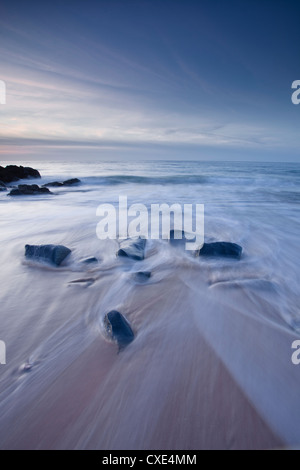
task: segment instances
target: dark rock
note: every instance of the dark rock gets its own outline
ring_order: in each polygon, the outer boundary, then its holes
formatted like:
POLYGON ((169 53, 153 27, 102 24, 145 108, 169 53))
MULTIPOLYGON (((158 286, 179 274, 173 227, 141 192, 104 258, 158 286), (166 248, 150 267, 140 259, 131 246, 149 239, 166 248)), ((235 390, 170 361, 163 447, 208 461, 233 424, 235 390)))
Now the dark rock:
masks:
POLYGON ((6 191, 7 190, 6 185, 2 182, 0 180, 0 191, 6 191))
POLYGON ((134 277, 137 282, 141 282, 141 283, 145 282, 149 280, 151 276, 151 272, 146 271, 144 272, 139 272, 135 273, 134 277))
POLYGON ((200 256, 219 257, 227 257, 239 259, 241 258, 242 251, 242 247, 234 243, 226 242, 215 242, 213 243, 204 243, 204 244, 199 253, 200 256))
POLYGON ((81 183, 81 182, 79 179, 75 178, 71 179, 70 179, 63 182, 51 182, 44 185, 42 186, 47 187, 57 187, 70 186, 75 185, 81 183))
POLYGON ((42 186, 44 187, 59 187, 63 186, 63 183, 57 182, 50 182, 52 183, 48 183, 44 185, 42 186))
POLYGON ((18 189, 14 189, 7 195, 12 196, 32 195, 45 194, 52 194, 49 190, 48 188, 40 187, 37 185, 26 185, 22 184, 24 185, 18 185, 18 189))
POLYGON ((81 181, 79 179, 75 178, 71 179, 70 179, 63 182, 63 185, 66 186, 70 186, 81 183, 81 181))
POLYGON ((71 250, 64 246, 60 245, 42 245, 38 246, 30 245, 25 245, 25 257, 40 260, 47 261, 54 264, 54 265, 59 266, 71 252, 71 250))
POLYGON ((37 178, 41 178, 40 173, 36 170, 29 167, 25 167, 21 166, 19 167, 14 165, 10 165, 5 167, 0 166, 0 180, 5 183, 10 183, 14 181, 17 181, 21 179, 37 178))
POLYGON ((129 323, 124 316, 117 311, 114 310, 105 315, 104 322, 105 327, 107 335, 117 342, 119 346, 119 349, 122 349, 134 340, 134 334, 129 323))
POLYGON ((97 263, 98 263, 98 259, 94 257, 90 257, 92 258, 88 258, 82 261, 82 263, 88 264, 97 263))
POLYGON ((12 189, 8 195, 9 196, 20 196, 23 194, 17 189, 13 189, 13 191, 12 189))
POLYGON ((144 258, 144 254, 146 243, 146 239, 138 238, 136 239, 127 239, 120 243, 120 248, 117 253, 118 256, 127 257, 136 260, 143 260, 144 258))
POLYGON ((83 284, 87 284, 85 285, 90 286, 95 282, 95 278, 81 278, 83 279, 78 279, 71 281, 70 280, 70 284, 78 284, 76 283, 81 284, 81 283, 83 284))

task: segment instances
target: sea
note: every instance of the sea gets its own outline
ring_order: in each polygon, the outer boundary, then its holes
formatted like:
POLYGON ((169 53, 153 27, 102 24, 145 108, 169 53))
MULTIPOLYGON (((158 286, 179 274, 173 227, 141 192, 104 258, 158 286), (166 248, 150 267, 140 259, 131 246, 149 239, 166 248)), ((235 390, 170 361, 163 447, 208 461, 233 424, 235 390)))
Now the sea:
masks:
POLYGON ((173 161, 63 162, 31 161, 25 162, 1 162, 2 166, 14 163, 39 169, 41 180, 28 180, 21 183, 42 185, 51 182, 79 178, 79 185, 50 188, 52 195, 10 197, 6 191, 0 192, 1 261, 0 278, 0 340, 6 345, 6 364, 0 365, 0 448, 147 449, 240 448, 294 446, 300 444, 299 401, 300 369, 291 361, 293 341, 300 339, 299 289, 300 281, 299 245, 300 221, 300 165, 295 163, 173 161), (116 257, 120 240, 100 240, 97 235, 98 207, 103 204, 118 206, 120 196, 126 196, 129 204, 144 204, 150 211, 152 204, 204 205, 204 241, 225 241, 239 244, 243 249, 241 259, 205 258, 186 250, 183 246, 173 247, 163 238, 147 241, 145 260, 137 261, 116 257), (105 334, 103 321, 105 314, 112 309, 120 311, 130 322, 136 339, 122 352, 105 334), (60 267, 26 259, 23 252, 25 245, 55 244, 68 246, 73 252, 60 267), (134 274, 141 271, 152 272, 151 279, 140 284, 134 274), (228 375, 223 381, 232 385, 216 387, 218 371, 228 375), (212 375, 214 361, 206 356, 203 343, 216 359, 216 377, 212 375), (237 394, 236 405, 226 396, 227 392, 237 394), (98 263, 87 264, 82 261, 91 257, 97 258, 98 263), (210 401, 207 414, 201 409, 205 400, 210 401), (227 410, 223 419, 219 407, 227 410))

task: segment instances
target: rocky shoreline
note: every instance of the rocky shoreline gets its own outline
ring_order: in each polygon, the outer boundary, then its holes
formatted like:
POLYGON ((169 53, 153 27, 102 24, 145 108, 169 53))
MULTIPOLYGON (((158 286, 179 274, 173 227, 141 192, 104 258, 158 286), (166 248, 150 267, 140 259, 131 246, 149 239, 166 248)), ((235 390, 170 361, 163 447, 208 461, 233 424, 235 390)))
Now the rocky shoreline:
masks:
POLYGON ((22 180, 27 179, 42 179, 39 171, 30 167, 26 167, 13 165, 11 165, 4 167, 0 166, 0 192, 5 191, 10 191, 7 196, 19 196, 49 194, 49 195, 54 194, 47 188, 52 187, 68 187, 80 184, 81 182, 78 178, 74 178, 61 182, 50 182, 43 185, 42 187, 35 184, 33 185, 21 184, 17 186, 7 186, 8 184, 22 180))

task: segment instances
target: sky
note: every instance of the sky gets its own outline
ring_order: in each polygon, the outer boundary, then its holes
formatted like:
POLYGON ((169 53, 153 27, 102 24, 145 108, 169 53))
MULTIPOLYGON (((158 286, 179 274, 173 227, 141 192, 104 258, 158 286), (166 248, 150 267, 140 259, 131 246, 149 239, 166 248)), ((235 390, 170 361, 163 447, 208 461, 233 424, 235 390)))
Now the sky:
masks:
POLYGON ((292 103, 292 82, 300 79, 300 2, 288 0, 142 0, 28 1, 0 0, 0 79, 6 84, 6 104, 0 104, 0 159, 4 161, 39 159, 55 160, 136 159, 290 161, 300 162, 299 140, 300 106, 292 103))

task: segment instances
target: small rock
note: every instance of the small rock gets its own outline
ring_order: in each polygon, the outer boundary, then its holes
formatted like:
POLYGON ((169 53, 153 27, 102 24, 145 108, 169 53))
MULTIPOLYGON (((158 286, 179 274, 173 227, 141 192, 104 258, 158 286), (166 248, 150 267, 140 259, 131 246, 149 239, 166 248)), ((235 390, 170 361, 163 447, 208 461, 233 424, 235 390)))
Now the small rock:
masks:
POLYGON ((242 247, 234 243, 226 242, 216 242, 212 243, 204 243, 203 247, 200 249, 199 256, 218 257, 227 257, 231 258, 240 259, 242 252, 242 247))
POLYGON ((70 179, 63 182, 63 185, 66 186, 70 186, 81 183, 81 181, 79 179, 75 178, 71 179, 70 179))
POLYGON ((134 340, 134 334, 130 325, 126 318, 122 314, 117 311, 113 310, 106 314, 104 318, 104 325, 106 330, 106 334, 111 338, 117 342, 119 346, 119 349, 122 349, 134 340))
POLYGON ((81 183, 81 182, 79 179, 75 178, 71 179, 70 179, 63 182, 51 182, 44 185, 42 186, 47 187, 57 187, 70 186, 75 185, 81 183))
POLYGON ((25 245, 25 254, 26 258, 29 258, 39 260, 47 261, 57 266, 59 266, 71 252, 70 248, 60 245, 42 245, 38 246, 30 245, 25 245))
POLYGON ((146 271, 144 272, 141 271, 134 274, 134 277, 137 282, 145 282, 149 280, 151 276, 151 272, 146 271))
POLYGON ((120 243, 120 248, 117 253, 118 256, 127 257, 136 260, 143 260, 145 255, 144 253, 146 244, 146 239, 138 238, 136 239, 127 239, 120 243))
POLYGON ((86 284, 88 286, 92 285, 95 281, 95 279, 93 278, 85 278, 87 279, 81 278, 83 279, 78 279, 71 281, 70 280, 70 284, 86 284))
POLYGON ((44 187, 59 187, 63 186, 63 183, 57 182, 50 182, 52 183, 48 183, 44 185, 42 186, 44 187))
POLYGON ((31 363, 25 363, 23 367, 23 371, 26 372, 28 372, 32 370, 33 366, 33 364, 31 363))
POLYGON ((82 263, 88 264, 97 263, 98 263, 98 259, 94 257, 90 257, 92 258, 88 258, 82 261, 82 263))

